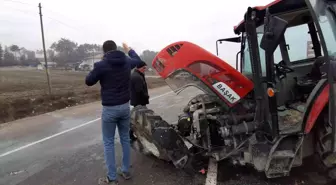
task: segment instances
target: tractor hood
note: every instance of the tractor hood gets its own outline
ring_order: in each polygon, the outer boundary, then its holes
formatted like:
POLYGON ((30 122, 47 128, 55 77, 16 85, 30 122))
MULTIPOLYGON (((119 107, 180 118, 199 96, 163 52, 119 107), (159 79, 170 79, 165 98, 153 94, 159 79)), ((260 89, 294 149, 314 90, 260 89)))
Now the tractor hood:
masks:
POLYGON ((247 78, 231 66, 216 56, 202 48, 190 42, 177 42, 172 44, 171 44, 159 52, 152 62, 153 67, 162 78, 163 78, 173 91, 180 92, 190 86, 196 87, 207 93, 215 95, 221 99, 230 107, 234 106, 241 99, 249 93, 253 88, 253 83, 247 78))

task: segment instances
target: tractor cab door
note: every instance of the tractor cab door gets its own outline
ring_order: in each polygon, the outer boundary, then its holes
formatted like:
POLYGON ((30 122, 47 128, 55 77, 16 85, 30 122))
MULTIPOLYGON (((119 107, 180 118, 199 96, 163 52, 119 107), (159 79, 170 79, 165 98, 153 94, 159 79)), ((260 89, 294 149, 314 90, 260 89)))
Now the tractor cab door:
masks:
POLYGON ((310 11, 313 16, 314 21, 319 31, 318 32, 322 47, 324 55, 324 59, 328 68, 328 77, 329 94, 325 96, 329 101, 329 107, 328 105, 329 112, 329 116, 328 121, 332 128, 332 152, 336 153, 336 103, 335 99, 336 95, 336 85, 335 81, 336 77, 335 73, 336 69, 336 1, 332 0, 306 0, 307 6, 309 7, 310 11))

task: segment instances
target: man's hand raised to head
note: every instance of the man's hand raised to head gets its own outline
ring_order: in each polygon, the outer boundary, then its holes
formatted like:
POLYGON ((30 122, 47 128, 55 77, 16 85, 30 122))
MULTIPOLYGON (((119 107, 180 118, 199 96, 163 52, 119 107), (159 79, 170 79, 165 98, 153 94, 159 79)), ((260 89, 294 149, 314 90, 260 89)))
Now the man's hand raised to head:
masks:
POLYGON ((131 49, 126 43, 122 43, 122 45, 126 53, 128 53, 131 49))
POLYGON ((125 43, 122 43, 123 48, 125 52, 126 53, 127 53, 131 60, 130 59, 131 63, 131 67, 132 69, 136 67, 136 66, 142 62, 142 61, 138 54, 130 47, 125 43))

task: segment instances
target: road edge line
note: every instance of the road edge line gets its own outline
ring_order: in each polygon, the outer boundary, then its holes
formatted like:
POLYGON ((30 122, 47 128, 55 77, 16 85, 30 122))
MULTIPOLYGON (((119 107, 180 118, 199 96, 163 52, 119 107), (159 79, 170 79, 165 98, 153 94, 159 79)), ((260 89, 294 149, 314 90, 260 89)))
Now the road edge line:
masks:
MULTIPOLYGON (((101 120, 101 118, 97 118, 97 119, 92 120, 82 124, 63 131, 52 135, 36 141, 25 145, 15 149, 8 151, 4 153, 0 154, 0 158, 10 155, 14 153, 22 150, 35 145, 51 139, 55 137, 59 136, 76 129, 83 127, 87 125, 95 122, 101 120)), ((155 100, 156 99, 167 95, 173 92, 171 91, 154 97, 149 99, 149 101, 155 100)))
POLYGON ((90 121, 85 123, 71 128, 58 133, 52 135, 39 140, 25 145, 10 151, 4 153, 0 155, 0 158, 3 157, 7 156, 14 153, 27 148, 29 147, 40 143, 53 138, 64 134, 71 131, 87 125, 97 121, 101 119, 102 118, 98 118, 94 120, 92 120, 90 121))

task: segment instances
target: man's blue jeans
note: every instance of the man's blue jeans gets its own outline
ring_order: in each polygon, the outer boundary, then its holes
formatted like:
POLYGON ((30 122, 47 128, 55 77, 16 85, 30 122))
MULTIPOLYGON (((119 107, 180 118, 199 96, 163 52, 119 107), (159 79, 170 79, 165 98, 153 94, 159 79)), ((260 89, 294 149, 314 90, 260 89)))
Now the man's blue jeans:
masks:
POLYGON ((117 126, 120 139, 120 143, 121 141, 123 155, 122 162, 122 166, 121 170, 124 172, 129 172, 130 162, 130 138, 129 134, 130 126, 130 106, 129 102, 121 105, 113 106, 103 106, 102 117, 102 130, 104 149, 105 158, 106 164, 108 171, 108 176, 110 180, 116 180, 117 176, 116 173, 115 150, 115 145, 114 141, 116 128, 117 126))

